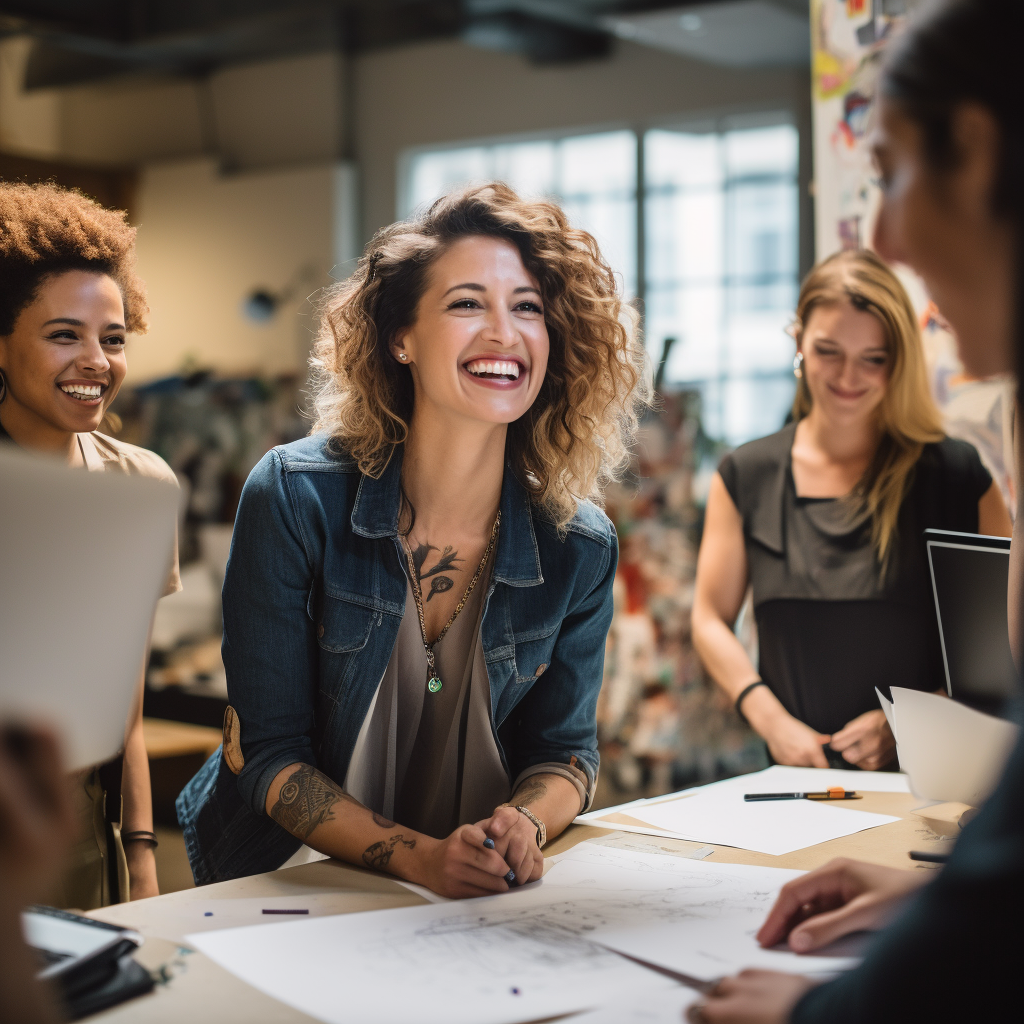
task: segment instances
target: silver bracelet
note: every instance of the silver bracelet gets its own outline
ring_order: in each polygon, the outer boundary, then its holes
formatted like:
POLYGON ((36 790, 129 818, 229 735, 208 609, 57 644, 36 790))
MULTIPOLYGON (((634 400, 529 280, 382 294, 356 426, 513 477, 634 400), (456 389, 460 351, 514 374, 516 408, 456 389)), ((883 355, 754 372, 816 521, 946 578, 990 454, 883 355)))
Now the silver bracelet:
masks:
POLYGON ((544 847, 547 838, 546 827, 543 821, 526 806, 516 805, 515 809, 524 815, 533 823, 537 830, 537 843, 539 850, 544 847))

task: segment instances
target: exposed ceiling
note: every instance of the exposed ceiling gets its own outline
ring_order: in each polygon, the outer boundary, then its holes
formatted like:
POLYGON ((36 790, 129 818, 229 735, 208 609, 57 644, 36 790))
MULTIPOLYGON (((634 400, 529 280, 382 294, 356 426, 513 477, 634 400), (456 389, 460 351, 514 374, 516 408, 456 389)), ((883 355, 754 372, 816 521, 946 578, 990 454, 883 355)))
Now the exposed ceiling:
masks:
POLYGON ((537 63, 565 62, 608 55, 617 35, 721 63, 754 65, 794 61, 793 31, 806 31, 807 0, 553 0, 0 0, 0 35, 29 34, 35 38, 24 81, 26 89, 53 88, 135 74, 202 76, 227 65, 334 48, 350 53, 430 39, 460 37, 472 45, 521 53, 537 63), (680 19, 695 9, 705 32, 680 29, 680 19), (749 7, 756 7, 756 29, 750 22, 749 7), (739 40, 739 58, 730 38, 739 40), (665 45, 679 35, 678 44, 665 45))

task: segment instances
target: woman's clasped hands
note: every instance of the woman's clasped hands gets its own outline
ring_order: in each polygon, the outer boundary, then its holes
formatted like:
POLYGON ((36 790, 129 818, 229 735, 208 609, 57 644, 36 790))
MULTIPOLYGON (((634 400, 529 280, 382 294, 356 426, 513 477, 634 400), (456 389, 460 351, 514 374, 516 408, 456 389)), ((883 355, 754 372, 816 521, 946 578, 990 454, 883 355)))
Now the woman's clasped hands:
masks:
POLYGON ((491 817, 473 824, 460 826, 445 839, 436 841, 426 850, 423 878, 414 879, 440 895, 451 898, 470 898, 505 892, 511 887, 539 879, 543 872, 543 856, 537 845, 535 825, 514 807, 498 806, 491 817))

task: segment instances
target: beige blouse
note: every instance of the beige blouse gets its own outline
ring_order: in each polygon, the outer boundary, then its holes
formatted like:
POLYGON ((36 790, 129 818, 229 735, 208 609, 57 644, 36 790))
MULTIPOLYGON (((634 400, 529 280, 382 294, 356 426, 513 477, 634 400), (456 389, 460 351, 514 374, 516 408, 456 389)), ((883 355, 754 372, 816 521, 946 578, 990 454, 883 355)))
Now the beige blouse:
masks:
MULTIPOLYGON (((73 798, 79 824, 79 836, 62 879, 48 896, 48 902, 58 906, 86 910, 129 899, 127 863, 120 840, 120 828, 115 823, 109 832, 104 815, 104 795, 97 768, 76 774, 73 798), (119 892, 112 891, 110 861, 115 863, 119 892)), ((86 469, 97 472, 110 472, 151 477, 178 484, 174 472, 157 454, 93 431, 76 435, 86 469)), ((181 590, 178 562, 178 544, 176 535, 171 565, 169 569, 165 595, 181 590)))
POLYGON ((457 826, 490 817, 496 807, 507 801, 526 777, 543 772, 560 775, 573 783, 579 793, 581 810, 590 798, 585 773, 565 764, 537 764, 524 771, 511 785, 500 756, 491 723, 490 690, 480 630, 491 568, 489 563, 458 617, 433 651, 443 689, 433 694, 426 689, 427 664, 411 582, 407 586, 406 608, 392 655, 358 737, 343 787, 351 796, 387 818, 439 839, 448 836, 457 826))
MULTIPOLYGON (((152 451, 127 443, 97 432, 77 434, 78 442, 85 466, 89 471, 111 472, 149 477, 164 480, 177 486, 178 482, 174 473, 164 460, 152 451)), ((182 590, 178 561, 178 539, 176 533, 173 552, 164 596, 182 590)))

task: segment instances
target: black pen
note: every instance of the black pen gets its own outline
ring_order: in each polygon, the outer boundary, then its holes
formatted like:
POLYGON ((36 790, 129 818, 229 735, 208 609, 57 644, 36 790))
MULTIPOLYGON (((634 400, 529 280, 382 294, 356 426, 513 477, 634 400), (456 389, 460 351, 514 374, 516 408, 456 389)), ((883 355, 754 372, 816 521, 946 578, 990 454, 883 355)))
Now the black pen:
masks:
POLYGON ((939 853, 924 851, 909 851, 909 858, 915 861, 934 863, 943 863, 947 862, 949 858, 949 854, 939 853))
MULTIPOLYGON (((493 839, 488 837, 483 841, 483 846, 488 849, 493 850, 495 849, 495 845, 493 839)), ((505 881, 510 885, 515 882, 515 876, 514 872, 510 870, 504 877, 505 881)))
POLYGON ((825 791, 817 792, 771 793, 756 793, 744 795, 744 800, 750 802, 760 801, 805 799, 816 800, 827 800, 860 799, 860 795, 854 791, 847 791, 840 787, 832 787, 825 791))

